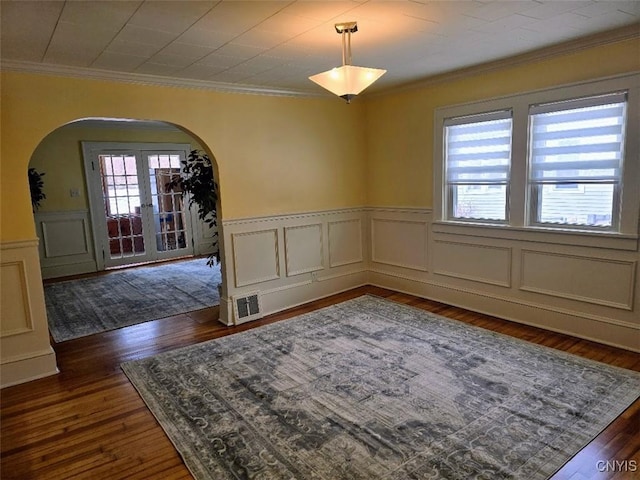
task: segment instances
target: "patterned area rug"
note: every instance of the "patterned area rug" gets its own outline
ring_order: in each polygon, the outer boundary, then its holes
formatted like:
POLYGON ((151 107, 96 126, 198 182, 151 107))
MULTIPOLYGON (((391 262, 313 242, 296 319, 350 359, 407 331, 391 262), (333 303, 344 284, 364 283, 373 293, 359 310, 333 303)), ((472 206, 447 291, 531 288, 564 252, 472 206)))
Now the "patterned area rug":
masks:
POLYGON ((105 275, 50 284, 44 287, 49 329, 56 343, 97 333, 120 328, 156 319, 205 308, 220 304, 217 286, 221 279, 219 265, 212 268, 206 265, 206 257, 192 260, 161 264, 114 271, 105 275))
POLYGON ((417 479, 547 479, 640 395, 640 374, 584 359, 494 333, 375 297, 364 296, 292 319, 126 364, 122 367, 185 460, 195 479, 322 479, 326 480, 417 479))

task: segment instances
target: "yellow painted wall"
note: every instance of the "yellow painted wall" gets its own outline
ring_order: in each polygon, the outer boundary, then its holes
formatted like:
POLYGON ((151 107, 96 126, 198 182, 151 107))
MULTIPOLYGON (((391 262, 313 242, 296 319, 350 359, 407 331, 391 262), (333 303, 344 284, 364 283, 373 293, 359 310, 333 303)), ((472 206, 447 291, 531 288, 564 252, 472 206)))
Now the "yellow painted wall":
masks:
POLYGON ((439 83, 371 98, 366 102, 367 116, 367 206, 431 207, 433 199, 433 123, 436 108, 487 99, 640 70, 640 39, 629 40, 579 51, 574 53, 439 83))
POLYGON ((161 142, 190 144, 192 149, 202 149, 200 145, 195 139, 184 132, 164 130, 156 131, 144 130, 137 128, 107 128, 83 127, 78 124, 71 124, 57 129, 42 140, 32 155, 29 166, 35 168, 40 173, 44 172, 44 192, 47 198, 41 202, 39 212, 69 211, 89 209, 87 194, 81 143, 82 141, 97 142, 141 142, 156 143, 161 142), (78 189, 81 194, 77 197, 70 197, 70 189, 78 189))
MULTIPOLYGON (((362 104, 347 105, 333 98, 297 98, 262 96, 47 76, 3 71, 1 80, 2 90, 0 169, 0 240, 9 241, 35 238, 35 232, 31 212, 26 173, 32 154, 47 135, 67 122, 88 117, 113 117, 166 121, 183 127, 210 149, 218 165, 222 202, 222 219, 311 211, 365 205, 365 150, 364 109, 362 104)), ((58 174, 47 172, 46 181, 58 174)))

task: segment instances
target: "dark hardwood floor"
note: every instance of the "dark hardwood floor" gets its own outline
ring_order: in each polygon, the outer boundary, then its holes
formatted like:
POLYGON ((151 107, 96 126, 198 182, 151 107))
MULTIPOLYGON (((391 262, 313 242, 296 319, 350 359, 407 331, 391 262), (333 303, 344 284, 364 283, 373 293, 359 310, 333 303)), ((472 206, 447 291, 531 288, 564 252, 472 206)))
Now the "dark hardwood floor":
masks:
MULTIPOLYGON (((281 320, 367 293, 371 293, 471 324, 623 368, 640 371, 640 354, 619 349, 498 319, 415 297, 373 287, 362 287, 277 314, 261 320, 236 327, 226 327, 216 321, 216 308, 171 317, 54 345, 61 374, 1 390, 1 460, 0 479, 187 479, 192 478, 175 449, 120 368, 122 362, 147 356, 281 320)), ((553 480, 620 479, 640 478, 640 399, 634 404, 556 474, 553 480), (607 465, 598 461, 626 461, 627 471, 599 472, 607 465), (637 471, 630 471, 635 464, 637 471)))

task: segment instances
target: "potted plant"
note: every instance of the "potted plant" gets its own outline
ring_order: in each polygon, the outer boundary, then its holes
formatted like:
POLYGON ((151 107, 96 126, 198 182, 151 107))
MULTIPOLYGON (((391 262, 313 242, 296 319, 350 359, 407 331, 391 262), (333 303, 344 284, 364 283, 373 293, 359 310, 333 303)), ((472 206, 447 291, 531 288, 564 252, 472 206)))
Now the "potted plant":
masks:
MULTIPOLYGON (((189 207, 196 204, 198 217, 211 228, 217 227, 217 216, 218 186, 214 179, 213 165, 207 154, 198 150, 192 150, 186 159, 181 162, 183 166, 181 173, 174 176, 167 185, 167 189, 171 191, 178 189, 184 195, 189 193, 189 207)), ((213 237, 214 251, 208 256, 207 265, 211 266, 220 261, 220 254, 218 246, 218 234, 216 230, 213 237)))
POLYGON ((32 207, 33 213, 40 208, 40 202, 46 198, 46 196, 43 191, 44 183, 42 178, 46 173, 40 173, 34 168, 28 168, 28 175, 32 207))

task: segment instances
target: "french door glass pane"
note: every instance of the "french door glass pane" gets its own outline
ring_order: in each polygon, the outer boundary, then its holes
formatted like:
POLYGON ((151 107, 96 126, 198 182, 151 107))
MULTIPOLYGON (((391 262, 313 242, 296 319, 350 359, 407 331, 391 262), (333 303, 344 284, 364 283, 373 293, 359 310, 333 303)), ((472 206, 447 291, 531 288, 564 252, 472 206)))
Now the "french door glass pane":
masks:
POLYGON ((140 187, 137 172, 136 158, 132 155, 99 155, 100 170, 102 181, 102 190, 105 209, 105 217, 109 242, 109 254, 111 259, 117 259, 145 255, 141 209, 140 187))
POLYGON ((153 214, 157 250, 161 252, 187 248, 187 242, 185 208, 181 190, 177 188, 172 190, 168 189, 168 183, 180 173, 180 156, 176 154, 154 154, 148 156, 149 174, 151 186, 151 200, 153 207, 153 214))

